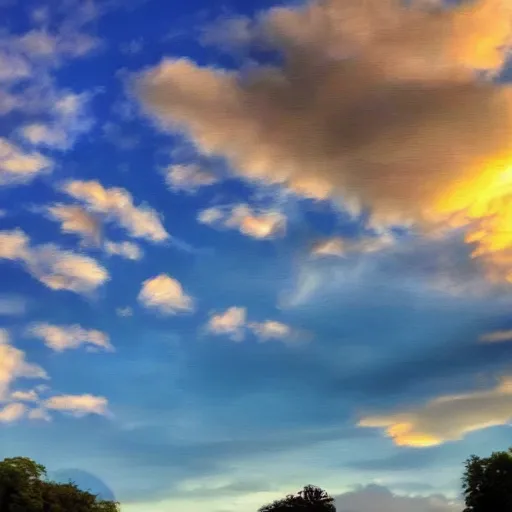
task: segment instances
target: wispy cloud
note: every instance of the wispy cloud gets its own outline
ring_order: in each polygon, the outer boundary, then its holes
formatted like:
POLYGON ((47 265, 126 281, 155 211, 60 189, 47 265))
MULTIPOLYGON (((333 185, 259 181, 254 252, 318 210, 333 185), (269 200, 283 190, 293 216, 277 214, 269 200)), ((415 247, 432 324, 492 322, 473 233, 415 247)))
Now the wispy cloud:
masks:
POLYGON ((49 159, 38 152, 25 151, 16 146, 4 138, 0 138, 0 185, 7 185, 24 184, 34 179, 37 175, 51 171, 54 163, 49 159))
POLYGON ((200 212, 198 216, 198 221, 202 223, 221 228, 237 229, 241 233, 256 239, 262 240, 282 236, 286 230, 287 219, 281 212, 269 210, 261 211, 256 211, 244 203, 230 207, 214 207, 206 209, 200 212))
POLYGON ((101 225, 97 218, 85 209, 79 206, 72 205, 56 204, 47 209, 52 218, 61 223, 62 233, 71 233, 76 234, 81 237, 86 241, 91 241, 98 245, 101 238, 101 225))
POLYGON ((123 188, 105 188, 97 181, 70 181, 63 186, 63 191, 74 198, 84 203, 87 209, 98 214, 103 214, 107 220, 111 220, 117 223, 127 231, 132 237, 146 239, 153 242, 163 242, 170 238, 166 231, 158 214, 152 208, 145 206, 135 206, 131 194, 123 188))
POLYGON ((35 323, 28 329, 27 334, 33 337, 39 338, 43 340, 46 346, 57 352, 62 352, 66 350, 78 348, 83 345, 107 351, 113 351, 114 349, 107 334, 101 331, 93 329, 85 329, 78 325, 61 326, 44 323, 35 323))
POLYGON ((90 257, 63 250, 52 244, 31 246, 28 236, 21 230, 0 232, 0 259, 6 259, 20 262, 30 274, 48 287, 55 290, 67 290, 79 293, 87 293, 94 290, 106 282, 110 278, 107 270, 90 257))
POLYGON ((218 182, 219 178, 215 175, 207 170, 202 169, 198 164, 177 164, 169 166, 164 172, 165 180, 169 188, 174 191, 196 192, 199 188, 212 185, 218 182))
POLYGON ((496 331, 484 334, 480 337, 480 341, 487 343, 496 343, 512 341, 512 330, 507 330, 505 331, 496 331))
POLYGON ((24 404, 18 403, 11 403, 6 405, 0 409, 0 423, 11 423, 17 421, 23 417, 26 413, 28 409, 24 404))
POLYGON ((27 300, 20 296, 14 295, 0 295, 0 316, 20 316, 24 315, 27 311, 27 300))
POLYGON ((138 297, 139 302, 146 308, 155 310, 162 314, 169 315, 194 311, 194 300, 185 293, 181 284, 175 279, 165 274, 161 274, 143 282, 141 290, 138 297))
POLYGON ((141 260, 144 254, 141 248, 136 244, 132 242, 117 242, 107 241, 105 244, 105 248, 106 252, 110 255, 116 255, 126 259, 133 260, 141 260))
POLYGON ((489 390, 470 392, 465 394, 441 396, 416 409, 384 415, 368 416, 361 419, 358 426, 384 429, 387 435, 393 439, 394 443, 400 446, 425 447, 438 445, 450 441, 460 440, 468 433, 494 426, 505 425, 512 419, 512 378, 506 377, 494 388, 489 390))

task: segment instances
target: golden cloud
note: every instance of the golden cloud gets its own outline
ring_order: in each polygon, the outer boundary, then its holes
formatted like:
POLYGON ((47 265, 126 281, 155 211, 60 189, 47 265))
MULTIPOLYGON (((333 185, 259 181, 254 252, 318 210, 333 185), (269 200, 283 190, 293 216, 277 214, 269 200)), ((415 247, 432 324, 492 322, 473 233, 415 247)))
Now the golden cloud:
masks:
POLYGON ((251 25, 252 37, 244 37, 282 53, 283 66, 250 66, 239 72, 199 66, 187 59, 167 59, 136 78, 136 91, 147 110, 169 129, 186 133, 205 155, 223 155, 237 173, 250 180, 284 184, 302 195, 319 198, 340 194, 347 201, 370 207, 377 219, 401 218, 421 223, 454 221, 455 226, 470 224, 467 241, 476 245, 475 253, 488 268, 491 278, 512 280, 512 145, 512 87, 492 79, 503 69, 512 40, 512 4, 507 0, 476 0, 449 7, 417 0, 408 3, 395 0, 311 0, 307 5, 271 8, 251 25))
POLYGON ((494 389, 463 394, 442 396, 430 401, 423 406, 409 411, 386 415, 365 417, 359 423, 360 427, 383 428, 387 435, 392 438, 395 444, 399 446, 425 447, 438 445, 448 441, 459 440, 471 432, 494 426, 506 425, 512 418, 512 378, 508 377, 503 379, 494 389))
POLYGON ((119 223, 133 237, 146 239, 155 242, 162 242, 168 239, 169 235, 166 231, 157 212, 148 207, 134 205, 132 196, 128 191, 122 188, 104 188, 98 181, 70 181, 63 186, 64 191, 74 198, 85 203, 86 207, 93 212, 99 213, 119 223))
POLYGON ((153 278, 148 279, 144 281, 138 297, 139 302, 147 308, 156 310, 163 314, 167 315, 193 311, 194 306, 194 302, 192 298, 185 293, 181 284, 175 279, 165 274, 161 274, 153 278))

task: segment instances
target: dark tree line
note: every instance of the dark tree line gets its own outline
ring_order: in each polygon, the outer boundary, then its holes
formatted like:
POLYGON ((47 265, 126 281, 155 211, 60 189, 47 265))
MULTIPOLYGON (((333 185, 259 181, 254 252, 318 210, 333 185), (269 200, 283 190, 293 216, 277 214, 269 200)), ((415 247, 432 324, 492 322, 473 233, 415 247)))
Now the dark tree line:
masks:
MULTIPOLYGON (((18 457, 6 459, 0 462, 0 512, 120 512, 119 503, 99 499, 96 495, 81 490, 73 483, 61 484, 46 479, 45 467, 27 458, 18 457)), ((512 512, 512 449, 506 452, 495 452, 484 458, 473 456, 467 459, 462 480, 462 489, 465 505, 463 512, 512 512)), ((326 491, 316 486, 309 485, 294 494, 260 507, 259 512, 336 512, 334 500, 326 491)))
POLYGON ((119 512, 119 506, 116 502, 102 500, 90 493, 79 489, 74 483, 61 484, 47 479, 45 467, 27 458, 21 457, 15 458, 7 458, 0 462, 0 512, 119 512))

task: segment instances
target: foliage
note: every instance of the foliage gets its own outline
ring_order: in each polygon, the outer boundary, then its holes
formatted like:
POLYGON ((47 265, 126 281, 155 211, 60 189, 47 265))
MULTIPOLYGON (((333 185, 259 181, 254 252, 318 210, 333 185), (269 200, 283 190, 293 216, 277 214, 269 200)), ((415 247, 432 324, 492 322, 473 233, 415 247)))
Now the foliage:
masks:
POLYGON ((304 489, 293 495, 289 495, 283 499, 275 501, 260 508, 258 512, 283 512, 299 510, 305 512, 335 512, 334 499, 325 491, 318 487, 309 485, 304 487, 304 489))
POLYGON ((495 452, 485 459, 473 455, 466 461, 464 474, 462 478, 462 486, 466 507, 464 512, 488 512, 492 511, 499 512, 512 510, 512 448, 507 452, 495 452))
POLYGON ((88 492, 80 490, 74 483, 61 484, 47 480, 45 467, 36 463, 30 459, 22 457, 6 459, 0 462, 0 512, 119 512, 119 504, 114 502, 101 500, 96 496, 88 492))

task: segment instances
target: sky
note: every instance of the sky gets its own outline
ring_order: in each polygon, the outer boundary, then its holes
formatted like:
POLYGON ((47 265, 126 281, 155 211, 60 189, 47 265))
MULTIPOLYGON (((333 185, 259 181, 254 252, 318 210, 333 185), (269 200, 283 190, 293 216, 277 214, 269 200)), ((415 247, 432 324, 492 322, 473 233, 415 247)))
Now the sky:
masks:
POLYGON ((512 8, 508 0, 365 0, 244 1, 84 0, 0 0, 0 458, 25 455, 45 465, 51 478, 74 481, 106 498, 120 500, 123 511, 248 512, 311 483, 335 496, 339 512, 454 512, 461 509, 460 480, 465 458, 509 448, 512 405, 512 8))

